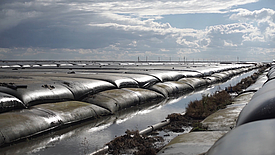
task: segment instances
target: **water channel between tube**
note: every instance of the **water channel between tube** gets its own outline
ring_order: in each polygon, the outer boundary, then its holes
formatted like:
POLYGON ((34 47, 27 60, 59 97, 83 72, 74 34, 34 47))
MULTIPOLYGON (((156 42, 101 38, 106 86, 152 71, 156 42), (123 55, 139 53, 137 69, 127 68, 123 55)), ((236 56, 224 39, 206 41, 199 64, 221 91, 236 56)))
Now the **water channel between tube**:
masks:
MULTIPOLYGON (((139 107, 132 108, 128 111, 123 111, 114 116, 107 116, 101 119, 85 122, 56 131, 50 132, 37 137, 32 138, 26 141, 21 142, 0 149, 0 154, 38 154, 42 155, 55 154, 87 154, 95 151, 103 147, 107 143, 117 136, 123 135, 126 130, 142 130, 151 125, 161 122, 168 114, 175 113, 184 113, 189 102, 201 98, 203 94, 210 94, 218 90, 224 89, 230 85, 234 86, 244 78, 253 74, 256 70, 251 71, 234 77, 223 83, 212 85, 208 87, 177 98, 167 100, 156 105, 153 104, 142 109, 139 107)), ((179 134, 177 133, 168 133, 171 135, 165 139, 169 140, 179 134)), ((188 128, 186 128, 187 132, 188 128)))

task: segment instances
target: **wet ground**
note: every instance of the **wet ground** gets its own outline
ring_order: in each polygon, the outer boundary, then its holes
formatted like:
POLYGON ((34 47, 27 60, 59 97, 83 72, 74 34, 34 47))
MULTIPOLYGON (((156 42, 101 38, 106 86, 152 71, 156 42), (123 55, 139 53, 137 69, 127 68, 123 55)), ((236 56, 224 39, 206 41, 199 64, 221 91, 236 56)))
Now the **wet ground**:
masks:
MULTIPOLYGON (((161 122, 168 114, 175 113, 184 113, 188 103, 193 100, 201 98, 202 94, 208 94, 232 85, 232 86, 238 83, 243 78, 252 75, 254 71, 250 71, 233 78, 225 83, 213 85, 207 88, 205 88, 187 95, 172 99, 169 99, 158 104, 147 105, 142 107, 137 107, 131 108, 126 111, 121 111, 117 114, 92 121, 81 122, 81 124, 71 125, 63 129, 46 133, 41 136, 34 137, 1 149, 0 150, 1 154, 42 154, 40 155, 49 154, 87 154, 97 150, 116 137, 124 134, 127 129, 134 130, 141 130, 146 128, 147 126, 161 122)), ((169 133, 170 136, 165 137, 166 142, 168 142, 180 133, 169 133)), ((191 128, 186 128, 187 133, 191 128)), ((168 133, 160 133, 164 135, 168 133)))

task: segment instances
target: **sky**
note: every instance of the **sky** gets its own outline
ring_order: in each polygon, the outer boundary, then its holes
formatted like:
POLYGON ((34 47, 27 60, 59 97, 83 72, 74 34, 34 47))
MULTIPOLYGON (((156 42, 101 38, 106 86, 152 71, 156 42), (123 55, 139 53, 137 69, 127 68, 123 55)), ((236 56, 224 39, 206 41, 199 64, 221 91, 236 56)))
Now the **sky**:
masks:
POLYGON ((162 0, 158 1, 152 0, 28 0, 24 1, 20 0, 0 0, 0 60, 23 59, 29 59, 33 60, 44 59, 63 60, 68 59, 79 60, 146 60, 150 61, 161 60, 165 61, 170 60, 178 61, 189 60, 216 60, 220 61, 229 60, 234 61, 238 60, 243 61, 272 61, 275 57, 275 0, 162 0))

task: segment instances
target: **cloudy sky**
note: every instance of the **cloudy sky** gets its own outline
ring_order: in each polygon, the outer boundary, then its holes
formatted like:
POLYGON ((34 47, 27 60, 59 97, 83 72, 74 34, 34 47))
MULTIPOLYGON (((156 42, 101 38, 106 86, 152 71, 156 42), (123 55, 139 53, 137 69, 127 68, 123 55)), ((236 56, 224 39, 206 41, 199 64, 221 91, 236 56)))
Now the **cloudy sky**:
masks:
POLYGON ((255 61, 272 61, 275 57, 275 0, 161 0, 159 1, 151 0, 34 0, 0 0, 0 59, 80 59, 103 60, 135 60, 139 59, 158 60, 181 60, 185 59, 190 60, 232 60, 255 61))

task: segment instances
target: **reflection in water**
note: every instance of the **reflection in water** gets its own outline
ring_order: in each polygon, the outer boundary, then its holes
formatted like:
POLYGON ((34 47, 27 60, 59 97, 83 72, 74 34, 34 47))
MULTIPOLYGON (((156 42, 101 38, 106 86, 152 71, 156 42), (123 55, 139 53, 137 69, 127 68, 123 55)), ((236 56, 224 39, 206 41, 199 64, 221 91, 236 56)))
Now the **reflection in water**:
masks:
POLYGON ((92 128, 87 131, 92 133, 95 132, 106 129, 113 123, 109 123, 107 124, 106 124, 99 126, 92 127, 92 128))
MULTIPOLYGON (((202 99, 202 94, 210 94, 220 89, 223 89, 230 85, 234 86, 243 78, 252 75, 254 71, 245 73, 226 82, 221 84, 217 84, 207 88, 191 93, 187 95, 168 99, 159 103, 152 103, 146 104, 120 111, 116 114, 111 116, 106 116, 99 119, 87 121, 72 125, 56 131, 51 131, 42 135, 34 137, 0 149, 0 154, 38 154, 42 155, 55 154, 84 154, 98 150, 114 138, 123 134, 127 129, 134 130, 142 130, 151 125, 161 122, 168 114, 175 113, 184 113, 187 106, 190 101, 202 99)), ((175 137, 178 134, 174 134, 175 137)))

